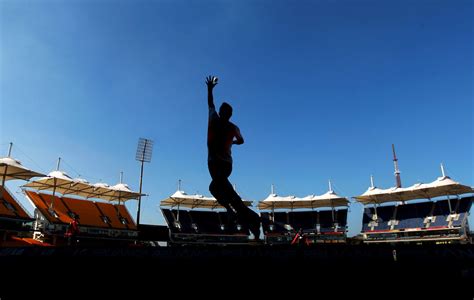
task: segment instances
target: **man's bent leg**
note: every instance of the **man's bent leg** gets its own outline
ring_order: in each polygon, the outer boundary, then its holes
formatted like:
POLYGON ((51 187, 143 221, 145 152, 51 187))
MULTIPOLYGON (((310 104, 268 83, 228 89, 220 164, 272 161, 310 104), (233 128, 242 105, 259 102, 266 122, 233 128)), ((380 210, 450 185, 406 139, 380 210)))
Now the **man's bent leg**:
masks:
POLYGON ((236 211, 239 218, 244 224, 248 226, 249 229, 255 237, 255 239, 259 239, 260 233, 260 217, 258 214, 248 207, 245 204, 239 195, 235 191, 229 181, 225 186, 226 188, 226 199, 228 194, 230 200, 230 204, 236 211))
POLYGON ((226 208, 230 218, 229 223, 233 223, 237 217, 242 225, 248 226, 257 239, 260 233, 260 220, 259 216, 245 205, 239 195, 235 191, 228 179, 232 171, 232 164, 227 162, 219 161, 210 161, 208 165, 211 176, 213 179, 209 188, 212 194, 220 204, 226 208))
POLYGON ((223 181, 213 180, 210 185, 209 189, 211 193, 216 199, 218 203, 225 207, 228 211, 232 209, 229 204, 230 202, 226 196, 225 192, 222 188, 223 181))
POLYGON ((231 185, 230 184, 227 178, 230 174, 232 169, 232 165, 226 162, 214 161, 209 161, 208 164, 209 171, 212 179, 209 189, 211 193, 216 199, 218 203, 225 207, 229 213, 235 213, 229 204, 230 200, 227 190, 227 184, 231 185))

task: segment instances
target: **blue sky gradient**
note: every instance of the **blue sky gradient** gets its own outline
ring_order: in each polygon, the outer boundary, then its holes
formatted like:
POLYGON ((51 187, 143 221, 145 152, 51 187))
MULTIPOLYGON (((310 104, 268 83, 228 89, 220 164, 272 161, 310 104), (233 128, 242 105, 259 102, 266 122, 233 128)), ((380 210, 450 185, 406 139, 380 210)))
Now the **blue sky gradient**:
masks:
MULTIPOLYGON (((133 189, 138 190, 139 165, 134 159, 138 137, 152 138, 155 142, 153 161, 145 167, 144 192, 151 195, 143 200, 142 222, 156 224, 165 223, 158 209, 159 202, 174 192, 180 178, 185 192, 209 195, 206 146, 207 112, 205 76, 215 74, 221 79, 215 90, 216 105, 228 100, 234 107, 233 122, 240 126, 246 144, 233 147, 234 169, 231 179, 242 197, 256 201, 265 199, 274 183, 278 194, 302 196, 327 192, 327 180, 332 179, 336 192, 347 197, 357 196, 368 188, 370 174, 374 175, 377 186, 386 188, 394 185, 391 143, 396 145, 404 185, 431 181, 440 175, 439 163, 443 161, 451 178, 473 186, 473 111, 474 13, 472 1, 229 1, 18 1, 2 0, 0 4, 0 154, 5 155, 10 141, 16 144, 13 154, 27 166, 46 172, 53 170, 58 155, 65 159, 62 169, 74 177, 81 176, 92 182, 104 181, 115 185, 122 170, 126 181, 133 189)), ((350 236, 358 233, 361 227, 362 205, 353 204, 349 218, 350 236)), ((16 192, 21 182, 11 182, 7 185, 16 192)), ((28 209, 32 208, 22 195, 16 195, 28 209)), ((127 207, 135 214, 136 203, 130 202, 127 207)))

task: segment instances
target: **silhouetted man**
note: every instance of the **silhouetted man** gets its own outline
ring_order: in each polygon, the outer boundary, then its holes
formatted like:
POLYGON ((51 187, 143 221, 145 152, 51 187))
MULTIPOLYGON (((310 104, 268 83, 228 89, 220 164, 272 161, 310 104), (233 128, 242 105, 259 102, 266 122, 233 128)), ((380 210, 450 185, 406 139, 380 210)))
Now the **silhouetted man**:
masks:
POLYGON ((246 206, 227 178, 231 175, 233 162, 231 154, 231 148, 233 144, 240 145, 245 142, 238 127, 229 121, 232 115, 232 108, 228 103, 224 102, 219 109, 219 115, 216 111, 213 98, 213 89, 217 83, 216 77, 208 76, 206 82, 208 89, 208 96, 209 116, 207 146, 208 146, 208 167, 212 180, 209 187, 211 193, 221 205, 225 207, 230 215, 237 215, 237 218, 242 225, 247 225, 250 230, 255 237, 255 239, 259 239, 260 231, 260 217, 256 213, 246 206))

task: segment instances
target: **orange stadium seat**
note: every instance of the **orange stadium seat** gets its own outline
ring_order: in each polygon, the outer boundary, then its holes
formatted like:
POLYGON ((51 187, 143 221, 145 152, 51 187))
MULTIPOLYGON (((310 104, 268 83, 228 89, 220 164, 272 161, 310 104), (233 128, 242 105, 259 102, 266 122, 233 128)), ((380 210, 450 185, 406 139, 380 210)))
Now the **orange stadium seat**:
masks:
POLYGON ((67 207, 79 217, 78 221, 80 226, 87 226, 105 228, 110 228, 103 220, 100 212, 97 208, 94 202, 87 200, 83 200, 68 198, 62 198, 67 207))
POLYGON ((0 217, 2 216, 11 218, 24 219, 32 219, 28 214, 20 205, 9 192, 4 186, 0 186, 0 193, 1 197, 0 202, 0 217))
POLYGON ((136 230, 137 228, 135 223, 134 222, 125 205, 116 205, 114 206, 119 208, 120 215, 127 220, 127 224, 125 225, 129 228, 128 229, 136 230))
MULTIPOLYGON (((64 204, 59 197, 45 194, 38 194, 40 198, 42 198, 47 204, 49 208, 52 202, 52 204, 54 212, 57 214, 58 218, 56 218, 56 222, 58 222, 68 224, 72 221, 72 217, 70 216, 70 212, 64 204)), ((47 215, 50 215, 49 211, 47 215)))
POLYGON ((48 221, 52 222, 52 221, 56 222, 56 220, 54 220, 48 212, 48 205, 37 193, 29 191, 26 191, 26 194, 28 198, 32 201, 34 205, 48 220, 48 221))
POLYGON ((97 202, 64 197, 60 198, 55 195, 53 206, 58 218, 53 217, 48 210, 53 199, 53 195, 39 194, 35 192, 26 191, 28 197, 32 200, 34 204, 47 219, 53 223, 60 223, 69 224, 72 220, 73 214, 80 216, 78 220, 80 226, 85 226, 103 228, 119 229, 123 230, 125 229, 136 230, 136 226, 125 205, 113 205, 109 203, 97 202), (126 219, 126 224, 123 223, 120 218, 126 219), (109 222, 103 221, 105 216, 109 222))
POLYGON ((120 221, 117 209, 116 210, 115 206, 109 203, 95 202, 97 203, 95 203, 102 213, 102 214, 108 218, 110 222, 110 227, 114 228, 115 229, 127 229, 127 227, 120 221))

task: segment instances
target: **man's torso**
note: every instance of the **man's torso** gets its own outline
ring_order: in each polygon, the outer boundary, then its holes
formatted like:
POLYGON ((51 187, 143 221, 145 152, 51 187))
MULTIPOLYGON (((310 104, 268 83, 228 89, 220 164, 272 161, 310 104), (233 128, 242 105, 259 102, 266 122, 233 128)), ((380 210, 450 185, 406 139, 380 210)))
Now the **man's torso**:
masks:
POLYGON ((231 122, 222 120, 218 115, 215 109, 210 108, 209 117, 207 146, 208 144, 208 161, 218 160, 225 161, 232 163, 231 149, 234 138, 238 130, 237 126, 231 122))

